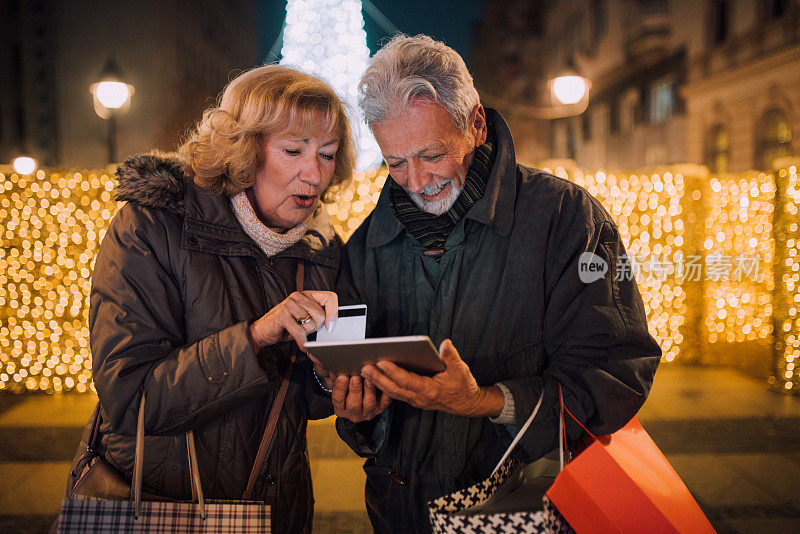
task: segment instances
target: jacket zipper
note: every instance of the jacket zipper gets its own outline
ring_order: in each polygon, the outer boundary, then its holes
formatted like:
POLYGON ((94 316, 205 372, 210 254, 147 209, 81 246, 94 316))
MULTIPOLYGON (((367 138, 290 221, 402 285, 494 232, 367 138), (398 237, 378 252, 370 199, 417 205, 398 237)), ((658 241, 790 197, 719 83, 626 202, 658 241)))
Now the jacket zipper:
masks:
MULTIPOLYGON (((281 301, 288 297, 288 291, 283 281, 277 272, 269 265, 273 262, 268 257, 265 261, 254 255, 247 255, 255 266, 262 292, 262 296, 266 306, 269 306, 269 300, 267 294, 265 282, 265 271, 271 275, 276 280, 282 296, 281 301)), ((269 463, 265 461, 265 467, 266 477, 264 477, 264 482, 267 486, 265 497, 269 492, 269 486, 280 486, 281 478, 270 473, 269 463)), ((275 492, 273 496, 274 501, 272 505, 276 502, 279 488, 275 487, 275 492)), ((275 442, 276 447, 280 447, 279 440, 275 442)), ((276 471, 280 472, 280 465, 276 471)))

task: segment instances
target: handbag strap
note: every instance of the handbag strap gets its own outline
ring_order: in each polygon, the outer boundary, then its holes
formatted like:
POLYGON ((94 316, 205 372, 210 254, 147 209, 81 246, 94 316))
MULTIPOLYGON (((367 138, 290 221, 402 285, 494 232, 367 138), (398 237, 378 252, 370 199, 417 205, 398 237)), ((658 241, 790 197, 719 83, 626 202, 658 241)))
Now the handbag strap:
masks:
POLYGON ((299 292, 304 290, 305 267, 304 260, 298 258, 297 270, 296 268, 295 285, 295 289, 299 292))
POLYGON ((192 484, 192 500, 198 502, 201 516, 204 521, 205 519, 205 505, 199 473, 193 429, 186 433, 187 448, 189 459, 190 476, 192 484))
MULTIPOLYGON (((243 497, 244 500, 250 500, 256 479, 270 449, 278 419, 288 388, 296 357, 292 354, 289 366, 271 408, 268 420, 243 497)), ((145 394, 142 390, 137 419, 137 423, 133 478, 131 489, 131 497, 134 502, 135 518, 139 517, 141 510, 142 479, 144 444, 144 420, 145 394)), ((186 435, 193 500, 197 499, 200 508, 201 516, 205 519, 204 497, 201 486, 193 430, 189 430, 186 435)), ((91 451, 96 440, 97 430, 99 426, 99 402, 95 409, 88 447, 91 451)), ((298 291, 302 291, 304 279, 304 262, 299 259, 296 274, 296 287, 298 291)))
POLYGON ((86 451, 76 463, 70 472, 71 480, 68 484, 67 494, 70 494, 74 485, 81 476, 85 469, 92 461, 97 454, 99 435, 99 429, 101 420, 100 413, 100 404, 98 400, 89 421, 90 430, 87 440, 86 451))
MULTIPOLYGON (((254 464, 249 477, 248 482, 242 497, 243 500, 250 500, 253 492, 256 480, 271 448, 272 441, 279 416, 283 405, 293 369, 296 359, 295 354, 292 354, 289 366, 271 408, 265 430, 259 445, 254 464)), ((298 260, 295 282, 296 291, 302 291, 304 286, 304 279, 305 269, 303 260, 298 260)))
POLYGON ((91 428, 87 443, 87 452, 94 453, 97 451, 97 444, 99 436, 100 418, 100 404, 98 400, 91 418, 91 428))
POLYGON ((142 475, 143 465, 144 441, 144 421, 145 393, 143 389, 142 391, 137 418, 137 423, 133 477, 131 489, 132 497, 134 504, 135 519, 138 518, 141 512, 142 475))

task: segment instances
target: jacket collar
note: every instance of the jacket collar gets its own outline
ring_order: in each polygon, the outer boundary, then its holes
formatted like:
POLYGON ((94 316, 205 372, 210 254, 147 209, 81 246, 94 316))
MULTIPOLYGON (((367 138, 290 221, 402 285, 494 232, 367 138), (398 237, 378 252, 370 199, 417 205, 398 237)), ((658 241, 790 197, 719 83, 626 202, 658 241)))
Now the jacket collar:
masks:
MULTIPOLYGON (((197 187, 181 158, 174 154, 153 153, 132 157, 118 168, 117 200, 132 202, 150 208, 165 209, 183 220, 182 242, 185 249, 227 255, 260 255, 258 247, 244 231, 236 218, 227 196, 197 187)), ((340 254, 335 242, 337 238, 324 237, 316 232, 308 232, 299 242, 280 253, 275 257, 293 257, 333 267, 338 266, 340 254)))
MULTIPOLYGON (((485 193, 482 198, 475 202, 464 217, 491 227, 498 235, 505 236, 509 235, 513 222, 513 212, 517 191, 515 150, 510 130, 501 115, 493 109, 486 108, 487 125, 495 137, 497 144, 495 160, 488 179, 485 193)), ((376 206, 369 220, 365 245, 372 247, 379 247, 388 243, 403 231, 404 227, 392 211, 389 195, 389 187, 384 185, 376 206)))
MULTIPOLYGON (((253 240, 242 228, 238 220, 227 196, 207 191, 196 186, 192 180, 185 180, 185 211, 183 232, 184 246, 212 253, 232 255, 246 255, 263 254, 253 240)), ((338 267, 340 260, 340 252, 335 243, 337 239, 331 231, 332 236, 323 236, 318 231, 309 230, 298 242, 272 257, 279 258, 287 257, 299 259, 331 267, 338 267)))

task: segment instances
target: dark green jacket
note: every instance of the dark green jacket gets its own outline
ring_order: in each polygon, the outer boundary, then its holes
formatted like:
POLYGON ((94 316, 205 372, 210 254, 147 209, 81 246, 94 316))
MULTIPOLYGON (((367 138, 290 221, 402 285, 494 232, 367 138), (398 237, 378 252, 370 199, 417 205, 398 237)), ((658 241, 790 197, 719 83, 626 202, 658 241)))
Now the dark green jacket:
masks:
MULTIPOLYGON (((619 430, 641 407, 648 394, 661 352, 648 330, 642 301, 635 282, 614 279, 617 259, 626 254, 615 224, 599 202, 574 183, 516 164, 512 136, 501 116, 487 109, 488 122, 498 142, 497 155, 483 198, 476 202, 448 238, 440 263, 422 254, 422 248, 394 216, 385 187, 375 209, 344 247, 342 271, 337 288, 342 300, 368 304, 368 336, 429 335, 436 346, 449 337, 481 386, 503 382, 513 395, 516 406, 516 425, 492 424, 488 418, 467 418, 434 411, 424 411, 396 401, 376 420, 356 425, 340 418, 336 425, 342 439, 365 458, 367 508, 377 531, 422 532, 429 530, 426 501, 485 479, 511 441, 511 433, 527 419, 544 388, 544 406, 515 452, 522 461, 534 461, 557 446, 557 381, 561 383, 568 408, 599 435, 619 430), (579 256, 588 250, 606 261, 610 272, 602 279, 585 285, 579 278, 579 256)), ((577 425, 569 426, 570 435, 578 436, 577 425)))
MULTIPOLYGON (((279 255, 268 259, 240 227, 227 197, 198 189, 175 159, 140 155, 119 168, 118 199, 128 201, 113 219, 100 247, 93 275, 89 318, 94 380, 102 410, 102 443, 107 461, 129 476, 132 471, 137 412, 141 391, 146 391, 144 477, 145 491, 169 497, 191 498, 184 432, 194 429, 202 484, 206 498, 240 499, 247 482, 270 407, 296 345, 287 343, 265 348, 256 355, 247 337, 248 324, 284 299, 294 289, 296 261, 305 261, 305 288, 332 288, 340 261, 340 243, 337 237, 330 242, 310 234, 279 255)), ((254 490, 254 498, 272 504, 274 532, 309 531, 313 514, 313 500, 306 444, 306 420, 333 414, 329 398, 314 393, 310 361, 303 357, 295 368, 267 462, 254 490)))

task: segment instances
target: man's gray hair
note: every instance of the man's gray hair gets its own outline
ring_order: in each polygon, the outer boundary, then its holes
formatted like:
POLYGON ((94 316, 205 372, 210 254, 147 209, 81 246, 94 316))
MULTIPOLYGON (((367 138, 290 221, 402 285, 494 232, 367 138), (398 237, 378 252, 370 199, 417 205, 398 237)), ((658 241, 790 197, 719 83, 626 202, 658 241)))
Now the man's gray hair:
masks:
POLYGON ((359 85, 359 104, 364 112, 366 121, 369 126, 398 115, 408 104, 417 99, 428 99, 441 105, 448 111, 456 127, 463 132, 468 132, 470 113, 480 103, 478 93, 473 84, 473 80, 461 56, 450 47, 425 35, 408 36, 400 34, 394 37, 375 54, 359 85))

